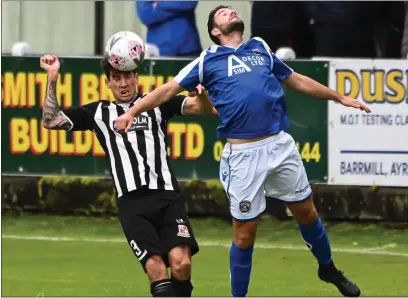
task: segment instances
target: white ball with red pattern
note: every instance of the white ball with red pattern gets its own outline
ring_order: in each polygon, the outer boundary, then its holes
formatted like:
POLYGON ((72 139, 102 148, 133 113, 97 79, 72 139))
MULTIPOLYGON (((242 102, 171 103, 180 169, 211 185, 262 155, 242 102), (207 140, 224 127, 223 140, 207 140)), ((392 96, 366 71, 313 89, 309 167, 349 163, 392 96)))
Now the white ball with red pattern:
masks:
POLYGON ((112 67, 118 70, 123 71, 132 71, 136 69, 143 63, 145 55, 145 45, 141 37, 135 33, 130 31, 121 31, 112 35, 109 39, 106 45, 105 50, 105 57, 112 67))

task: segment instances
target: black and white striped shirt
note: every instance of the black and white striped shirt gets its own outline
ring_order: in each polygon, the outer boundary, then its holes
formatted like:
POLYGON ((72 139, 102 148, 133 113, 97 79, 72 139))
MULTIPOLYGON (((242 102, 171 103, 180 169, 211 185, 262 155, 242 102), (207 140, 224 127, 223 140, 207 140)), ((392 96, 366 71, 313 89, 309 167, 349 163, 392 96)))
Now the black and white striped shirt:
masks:
POLYGON ((138 94, 134 100, 128 103, 119 104, 114 102, 102 100, 85 105, 68 109, 62 112, 72 123, 71 131, 82 130, 89 130, 95 133, 105 153, 119 198, 126 193, 144 186, 150 189, 169 190, 179 191, 178 183, 170 167, 169 158, 167 154, 167 124, 169 119, 175 115, 181 115, 186 96, 177 96, 154 110, 142 113, 135 118, 131 130, 127 133, 118 133, 114 128, 114 121, 128 110, 137 100, 141 99, 144 95, 138 94))

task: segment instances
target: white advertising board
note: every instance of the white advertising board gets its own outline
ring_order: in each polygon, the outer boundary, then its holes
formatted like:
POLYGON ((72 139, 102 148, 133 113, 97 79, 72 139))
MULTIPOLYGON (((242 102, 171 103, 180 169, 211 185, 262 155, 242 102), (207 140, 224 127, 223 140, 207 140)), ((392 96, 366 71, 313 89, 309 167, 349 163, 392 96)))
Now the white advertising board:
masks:
POLYGON ((330 59, 329 82, 329 87, 339 92, 359 99, 367 104, 371 110, 370 114, 351 108, 345 107, 338 103, 330 101, 328 109, 328 150, 329 154, 328 179, 329 184, 370 186, 371 185, 408 187, 408 60, 356 60, 330 59))

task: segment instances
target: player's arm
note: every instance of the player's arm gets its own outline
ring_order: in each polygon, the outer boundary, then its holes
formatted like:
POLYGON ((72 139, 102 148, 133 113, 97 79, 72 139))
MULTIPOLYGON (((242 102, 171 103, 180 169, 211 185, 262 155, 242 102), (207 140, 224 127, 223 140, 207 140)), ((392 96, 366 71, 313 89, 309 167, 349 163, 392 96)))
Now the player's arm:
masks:
POLYGON ((208 114, 212 114, 214 113, 214 109, 213 104, 208 95, 208 92, 200 85, 198 86, 197 87, 197 91, 190 93, 188 97, 184 101, 182 109, 182 113, 186 115, 195 115, 199 114, 203 115, 208 114), (191 95, 195 94, 195 96, 191 95))
POLYGON ((165 84, 155 89, 133 105, 127 112, 129 114, 133 117, 139 114, 153 109, 167 102, 175 96, 184 90, 175 80, 171 80, 165 84))
POLYGON ((341 95, 338 93, 310 78, 299 74, 294 71, 277 57, 263 39, 256 37, 254 39, 261 41, 265 48, 269 53, 271 57, 271 71, 280 82, 289 87, 300 92, 316 98, 337 101, 345 106, 358 108, 370 113, 370 109, 364 104, 353 98, 341 95))
POLYGON ((336 101, 346 106, 351 107, 358 108, 363 111, 371 112, 369 108, 364 104, 353 98, 343 95, 342 95, 331 89, 308 77, 295 72, 292 72, 287 78, 282 81, 285 85, 291 88, 300 92, 316 98, 336 101))
POLYGON ((183 106, 183 110, 182 110, 184 115, 205 115, 214 114, 214 109, 212 103, 208 98, 204 100, 200 98, 201 96, 202 95, 198 96, 192 97, 187 97, 185 98, 185 102, 183 106))
POLYGON ((160 8, 164 10, 172 11, 176 11, 183 12, 193 10, 197 7, 197 1, 158 1, 157 4, 157 8, 160 8))
POLYGON ((136 1, 136 6, 137 14, 139 18, 144 25, 152 26, 153 25, 158 25, 166 22, 177 17, 178 16, 177 12, 162 9, 153 6, 153 1, 136 1))
POLYGON ((183 91, 185 89, 189 91, 194 90, 199 83, 198 65, 200 60, 200 57, 193 61, 180 71, 178 75, 172 80, 157 88, 137 102, 124 114, 117 118, 115 124, 115 128, 120 132, 127 132, 130 128, 135 116, 139 114, 153 109, 167 102, 172 98, 183 91))
POLYGON ((91 130, 93 127, 93 116, 96 110, 97 102, 79 107, 67 109, 62 112, 59 106, 56 93, 56 85, 59 73, 60 63, 56 56, 49 55, 45 55, 40 58, 40 67, 47 71, 48 78, 43 110, 42 113, 43 126, 47 129, 54 130, 91 130))
POLYGON ((175 96, 180 93, 185 89, 189 91, 195 90, 196 86, 199 85, 198 65, 200 60, 197 58, 182 69, 179 73, 174 79, 159 87, 154 90, 146 96, 136 103, 129 109, 127 113, 133 116, 133 117, 141 113, 146 111, 151 110, 164 103, 168 101, 175 96))
POLYGON ((43 110, 43 124, 44 128, 52 130, 84 131, 93 129, 93 117, 95 113, 98 102, 91 103, 86 105, 71 108, 63 110, 60 109, 56 95, 56 81, 48 80, 46 95, 43 110))
POLYGON ((285 85, 295 90, 300 92, 314 97, 341 102, 344 96, 308 77, 300 74, 296 72, 292 72, 292 74, 286 79, 283 82, 285 85))
POLYGON ((175 115, 200 115, 211 114, 213 110, 213 105, 209 98, 207 93, 201 85, 198 85, 196 91, 190 92, 188 96, 180 95, 175 96, 170 100, 159 107, 162 113, 163 118, 167 120, 171 118, 175 115))
POLYGON ((56 80, 58 76, 54 77, 48 76, 47 88, 45 98, 43 110, 42 114, 43 124, 44 128, 48 129, 57 130, 70 130, 72 127, 72 122, 66 117, 61 113, 56 94, 56 80))
POLYGON ((48 129, 53 129, 68 130, 72 128, 72 123, 60 112, 60 108, 57 100, 56 91, 56 85, 59 73, 60 67, 60 63, 58 58, 54 55, 45 55, 40 58, 40 64, 41 68, 47 71, 47 87, 45 97, 44 105, 42 115, 43 122, 43 126, 48 129))

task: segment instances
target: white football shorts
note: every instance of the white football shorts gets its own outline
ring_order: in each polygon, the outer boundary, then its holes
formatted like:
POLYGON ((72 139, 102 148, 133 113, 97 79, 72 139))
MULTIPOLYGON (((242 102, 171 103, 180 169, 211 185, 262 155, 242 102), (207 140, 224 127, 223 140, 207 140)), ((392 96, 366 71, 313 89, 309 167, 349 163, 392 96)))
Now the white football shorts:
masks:
POLYGON ((282 131, 277 134, 256 142, 241 144, 226 144, 223 150, 220 163, 220 180, 228 196, 230 203, 230 211, 233 218, 242 221, 247 221, 256 219, 266 209, 266 201, 265 196, 281 200, 288 203, 292 203, 302 201, 308 198, 312 192, 304 166, 294 140, 291 135, 282 131))

